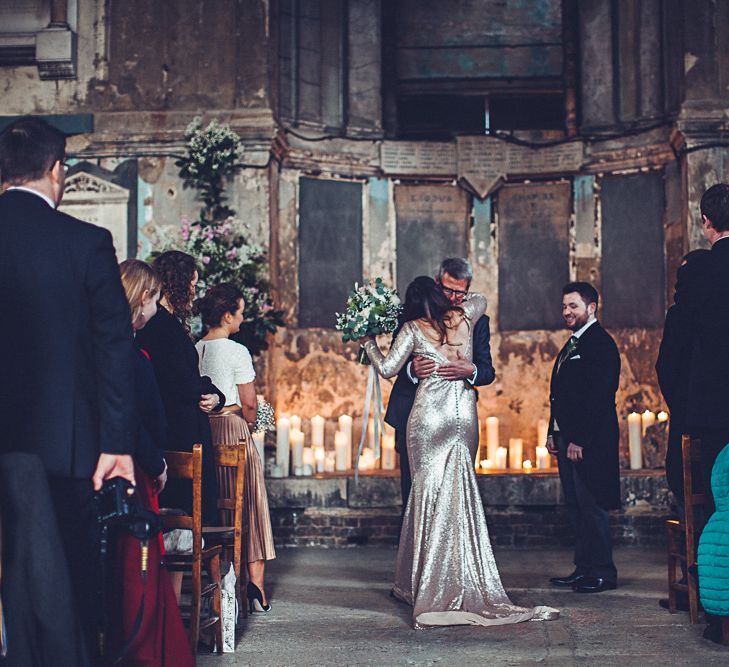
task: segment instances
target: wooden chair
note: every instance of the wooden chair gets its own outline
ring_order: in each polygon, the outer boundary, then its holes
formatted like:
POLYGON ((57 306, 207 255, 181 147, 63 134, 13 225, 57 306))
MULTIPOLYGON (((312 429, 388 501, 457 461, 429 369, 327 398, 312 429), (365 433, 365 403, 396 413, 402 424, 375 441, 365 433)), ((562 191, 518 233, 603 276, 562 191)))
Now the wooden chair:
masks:
POLYGON ((682 441, 683 478, 685 519, 683 523, 674 519, 666 521, 667 541, 669 608, 671 613, 676 613, 676 595, 678 591, 685 592, 688 597, 691 623, 699 623, 699 603, 697 573, 697 553, 698 539, 704 524, 703 511, 705 497, 703 493, 697 493, 700 482, 700 441, 684 434, 682 441), (687 584, 677 581, 676 572, 681 563, 685 563, 687 575, 687 584))
POLYGON ((219 494, 218 504, 220 526, 203 527, 203 534, 208 543, 221 545, 225 559, 232 561, 236 579, 236 598, 246 614, 248 608, 242 604, 241 594, 242 548, 245 531, 243 517, 245 485, 246 443, 242 441, 238 444, 223 444, 214 446, 214 453, 219 494))
POLYGON ((161 515, 163 530, 180 529, 192 530, 193 545, 192 554, 167 553, 165 557, 166 567, 171 571, 190 571, 192 583, 189 631, 189 639, 194 655, 197 651, 197 646, 201 631, 214 626, 215 641, 219 652, 222 652, 221 588, 220 561, 221 546, 202 547, 202 445, 194 444, 192 453, 171 451, 166 451, 164 455, 167 462, 169 479, 188 479, 192 481, 193 517, 165 514, 161 515), (211 612, 210 617, 201 623, 200 618, 201 603, 202 597, 212 596, 211 612), (202 567, 204 563, 211 582, 202 588, 202 567))

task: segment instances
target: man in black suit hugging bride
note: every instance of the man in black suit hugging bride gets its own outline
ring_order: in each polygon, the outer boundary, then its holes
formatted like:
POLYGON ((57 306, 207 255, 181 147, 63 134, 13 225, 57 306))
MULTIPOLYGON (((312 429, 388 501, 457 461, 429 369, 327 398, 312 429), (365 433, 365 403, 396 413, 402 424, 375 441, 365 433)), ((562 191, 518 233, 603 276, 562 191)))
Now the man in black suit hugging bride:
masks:
MULTIPOLYGON (((418 382, 430 376, 435 370, 436 365, 434 361, 424 357, 414 356, 399 373, 391 392, 384 421, 395 429, 396 449, 400 457, 400 469, 403 512, 407 504, 412 483, 406 445, 406 427, 413 404, 418 382)), ((495 378, 490 349, 489 316, 483 315, 475 323, 473 337, 473 362, 463 358, 439 367, 439 374, 446 379, 457 381, 466 380, 475 387, 491 384, 495 378)), ((469 262, 462 258, 449 258, 442 261, 436 281, 445 295, 455 307, 460 305, 468 293, 473 275, 472 269, 469 262)))

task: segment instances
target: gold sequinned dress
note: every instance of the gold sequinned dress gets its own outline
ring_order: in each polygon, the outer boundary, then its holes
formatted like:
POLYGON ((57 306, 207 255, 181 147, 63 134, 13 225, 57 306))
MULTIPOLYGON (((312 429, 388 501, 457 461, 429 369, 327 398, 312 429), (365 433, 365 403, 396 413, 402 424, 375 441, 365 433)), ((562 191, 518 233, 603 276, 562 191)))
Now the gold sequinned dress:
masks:
MULTIPOLYGON (((558 618, 560 612, 550 607, 523 608, 513 604, 504 590, 490 543, 482 502, 477 486, 473 463, 478 443, 478 424, 475 392, 467 381, 451 381, 441 378, 437 372, 419 383, 407 427, 407 449, 413 480, 412 489, 404 517, 396 565, 394 593, 413 607, 414 627, 472 624, 488 626, 558 618)), ((453 359, 457 348, 466 359, 472 359, 472 324, 486 311, 486 300, 481 294, 472 294, 463 304, 464 316, 450 332, 446 344, 439 344, 418 322, 410 321, 403 326, 385 358, 373 341, 366 342, 365 348, 374 366, 383 377, 394 377, 412 355, 427 356, 440 365, 453 359)))

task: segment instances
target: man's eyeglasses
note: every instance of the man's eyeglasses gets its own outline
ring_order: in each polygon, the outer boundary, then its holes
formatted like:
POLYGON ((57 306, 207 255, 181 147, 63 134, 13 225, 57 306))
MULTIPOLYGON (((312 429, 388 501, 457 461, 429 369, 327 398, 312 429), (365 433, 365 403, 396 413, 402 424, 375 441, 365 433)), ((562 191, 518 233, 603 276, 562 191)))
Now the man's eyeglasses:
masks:
POLYGON ((440 286, 442 291, 447 295, 460 297, 462 298, 467 297, 468 291, 457 290, 446 287, 441 284, 440 286))
POLYGON ((60 161, 61 166, 63 167, 64 173, 67 173, 69 170, 71 165, 68 162, 64 161, 60 161))

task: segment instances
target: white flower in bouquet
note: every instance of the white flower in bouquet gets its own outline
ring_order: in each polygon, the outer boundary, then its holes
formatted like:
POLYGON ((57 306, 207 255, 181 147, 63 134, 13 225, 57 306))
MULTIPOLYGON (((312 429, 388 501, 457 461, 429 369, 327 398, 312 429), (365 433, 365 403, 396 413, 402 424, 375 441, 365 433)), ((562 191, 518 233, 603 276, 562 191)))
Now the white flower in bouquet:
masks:
POLYGON ((267 401, 259 399, 257 409, 256 419, 251 431, 253 433, 263 432, 275 430, 275 420, 274 409, 267 401))
POLYGON ((396 290, 386 287, 382 279, 378 277, 373 281, 369 281, 361 286, 355 285, 355 289, 350 293, 344 313, 336 313, 336 329, 342 332, 342 340, 345 342, 358 340, 366 336, 393 332, 398 327, 398 317, 402 308, 398 294, 396 290))

